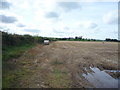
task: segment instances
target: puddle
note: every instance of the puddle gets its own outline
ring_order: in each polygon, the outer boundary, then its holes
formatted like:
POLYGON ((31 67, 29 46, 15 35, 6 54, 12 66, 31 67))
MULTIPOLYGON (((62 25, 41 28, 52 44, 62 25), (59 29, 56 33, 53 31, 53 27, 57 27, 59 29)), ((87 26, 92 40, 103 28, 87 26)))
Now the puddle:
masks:
POLYGON ((105 70, 103 71, 111 72, 115 73, 120 72, 120 70, 105 70))
MULTIPOLYGON (((85 74, 82 75, 93 85, 97 88, 118 88, 119 85, 120 87, 120 78, 114 79, 116 78, 114 78, 104 71, 102 71, 99 69, 95 67, 90 67, 90 68, 93 72, 85 74), (119 80, 119 84, 118 82, 119 80)), ((115 70, 106 70, 112 72, 118 72, 115 70)), ((86 71, 88 70, 86 69, 85 69, 86 71)), ((119 71, 120 73, 120 70, 119 71)))

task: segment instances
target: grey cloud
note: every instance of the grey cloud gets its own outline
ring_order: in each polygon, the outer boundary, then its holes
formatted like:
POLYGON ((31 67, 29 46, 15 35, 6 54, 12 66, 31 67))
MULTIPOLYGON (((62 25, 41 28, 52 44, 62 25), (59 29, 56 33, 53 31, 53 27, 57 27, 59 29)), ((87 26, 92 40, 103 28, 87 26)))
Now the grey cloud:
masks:
POLYGON ((45 16, 48 18, 58 18, 60 16, 55 12, 48 12, 48 14, 47 12, 45 16))
POLYGON ((58 5, 64 9, 68 11, 71 10, 81 8, 81 5, 77 2, 59 2, 58 5))
POLYGON ((118 19, 119 18, 115 17, 109 21, 108 24, 118 24, 118 19))
POLYGON ((0 26, 0 29, 2 29, 4 28, 0 26))
POLYGON ((4 1, 0 0, 0 9, 9 9, 11 5, 12 4, 8 2, 3 0, 4 1))
POLYGON ((41 31, 37 29, 24 29, 24 31, 28 32, 39 33, 41 31))
POLYGON ((17 24, 18 27, 25 27, 25 25, 18 23, 20 24, 17 24))
POLYGON ((97 27, 98 25, 95 23, 91 23, 89 27, 89 28, 93 29, 97 27))
POLYGON ((114 34, 118 34, 118 31, 113 31, 114 34))
POLYGON ((9 23, 7 24, 12 23, 13 23, 17 21, 16 17, 10 16, 0 15, 0 22, 5 23, 9 23))

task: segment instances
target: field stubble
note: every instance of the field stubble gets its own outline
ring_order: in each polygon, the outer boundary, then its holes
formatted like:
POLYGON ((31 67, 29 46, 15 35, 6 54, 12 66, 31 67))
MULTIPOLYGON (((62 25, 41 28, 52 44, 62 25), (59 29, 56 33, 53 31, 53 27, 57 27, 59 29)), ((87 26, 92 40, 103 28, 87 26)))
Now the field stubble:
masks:
MULTIPOLYGON (((83 69, 86 68, 93 67, 97 67, 101 70, 106 70, 106 69, 110 70, 114 70, 118 69, 118 43, 112 42, 105 42, 104 44, 101 42, 89 42, 71 41, 58 41, 54 42, 49 44, 51 45, 38 45, 35 47, 27 51, 19 58, 15 60, 16 66, 17 66, 19 70, 27 71, 28 72, 23 74, 25 75, 20 76, 19 83, 20 87, 26 88, 24 87, 35 88, 42 88, 40 87, 46 88, 50 87, 55 88, 67 88, 76 87, 83 88, 95 87, 87 81, 82 75, 84 73, 86 73, 87 72, 83 69)), ((88 72, 92 72, 90 70, 90 68, 88 72)))

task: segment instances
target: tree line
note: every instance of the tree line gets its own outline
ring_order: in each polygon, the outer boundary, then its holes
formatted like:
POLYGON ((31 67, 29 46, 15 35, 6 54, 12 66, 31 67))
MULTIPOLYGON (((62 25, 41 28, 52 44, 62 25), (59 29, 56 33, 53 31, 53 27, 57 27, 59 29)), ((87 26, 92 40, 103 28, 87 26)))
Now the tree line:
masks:
POLYGON ((84 38, 81 36, 77 36, 75 37, 71 37, 65 38, 67 37, 61 38, 56 38, 56 40, 60 40, 71 41, 101 41, 103 40, 96 39, 84 38))
POLYGON ((105 42, 106 41, 119 42, 117 41, 119 40, 115 39, 106 38, 105 42))
POLYGON ((119 42, 119 40, 115 39, 106 38, 105 40, 96 39, 84 38, 81 36, 77 36, 75 37, 71 37, 65 38, 67 37, 63 38, 55 38, 55 40, 60 40, 73 41, 106 41, 115 42, 119 42))
POLYGON ((92 39, 84 38, 81 36, 77 36, 73 38, 74 37, 62 38, 57 38, 47 37, 35 36, 27 35, 29 34, 23 35, 13 34, 6 32, 0 31, 1 34, 2 32, 2 49, 4 50, 6 48, 13 46, 18 46, 26 44, 27 44, 41 43, 46 39, 52 41, 56 41, 60 40, 60 41, 64 40, 69 41, 111 41, 118 42, 118 40, 117 39, 113 39, 107 38, 104 40, 92 39))

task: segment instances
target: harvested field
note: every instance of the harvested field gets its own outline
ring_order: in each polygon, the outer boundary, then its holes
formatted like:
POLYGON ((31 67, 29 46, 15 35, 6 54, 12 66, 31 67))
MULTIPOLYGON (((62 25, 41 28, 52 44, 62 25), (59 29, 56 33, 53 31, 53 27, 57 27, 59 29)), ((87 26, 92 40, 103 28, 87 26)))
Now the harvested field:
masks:
MULTIPOLYGON (((100 69, 101 71, 106 70, 115 70, 119 69, 118 66, 118 43, 114 42, 103 42, 105 43, 99 42, 91 42, 73 41, 58 41, 50 43, 50 45, 38 45, 35 47, 25 52, 20 58, 16 59, 13 60, 13 63, 15 63, 17 67, 18 73, 19 73, 23 71, 27 72, 19 76, 17 80, 20 83, 18 83, 21 88, 46 88, 92 88, 96 87, 96 86, 88 81, 83 75, 84 74, 90 73, 94 72, 89 68, 92 67, 96 67, 100 69), (86 67, 87 71, 85 69, 86 67)), ((105 72, 108 74, 112 77, 115 78, 115 77, 119 78, 120 76, 120 72, 116 72, 119 74, 110 74, 110 72, 105 72)))

